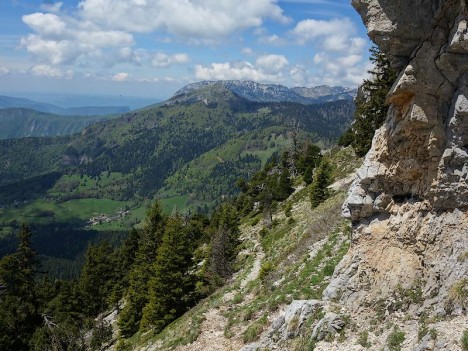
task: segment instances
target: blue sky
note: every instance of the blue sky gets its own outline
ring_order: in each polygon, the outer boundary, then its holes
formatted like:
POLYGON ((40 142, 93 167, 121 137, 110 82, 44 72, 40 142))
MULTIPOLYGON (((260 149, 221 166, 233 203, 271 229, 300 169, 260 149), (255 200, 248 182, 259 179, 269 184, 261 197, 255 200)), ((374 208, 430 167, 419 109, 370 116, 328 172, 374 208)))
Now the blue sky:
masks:
POLYGON ((38 92, 138 96, 143 97, 166 98, 186 84, 202 80, 239 79, 296 86, 336 85, 357 86, 369 70, 368 53, 370 43, 360 19, 347 0, 96 0, 66 0, 59 2, 40 0, 0 0, 0 93, 38 92))

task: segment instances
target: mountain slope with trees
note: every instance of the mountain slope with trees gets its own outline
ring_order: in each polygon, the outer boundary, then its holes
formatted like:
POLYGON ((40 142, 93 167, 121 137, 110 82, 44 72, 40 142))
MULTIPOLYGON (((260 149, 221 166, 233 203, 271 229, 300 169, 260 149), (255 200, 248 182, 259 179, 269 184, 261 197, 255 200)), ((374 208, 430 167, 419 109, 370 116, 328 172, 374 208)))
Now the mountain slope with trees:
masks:
POLYGON ((38 234, 33 244, 43 248, 46 241, 62 249, 61 255, 47 247, 40 259, 54 272, 63 277, 73 276, 84 259, 83 255, 87 241, 96 242, 105 237, 115 244, 126 231, 143 221, 145 208, 155 197, 160 198, 163 211, 169 214, 175 206, 179 211, 210 213, 222 202, 237 195, 240 191, 235 184, 239 178, 248 179, 275 155, 278 159, 287 151, 306 140, 324 146, 332 144, 350 123, 354 108, 352 102, 347 100, 311 105, 291 103, 259 103, 246 100, 221 87, 216 86, 189 93, 206 96, 203 100, 199 100, 157 105, 88 127, 80 134, 56 138, 31 138, 0 141, 0 224, 0 237, 3 254, 11 253, 15 245, 15 234, 23 221, 30 223, 38 234))

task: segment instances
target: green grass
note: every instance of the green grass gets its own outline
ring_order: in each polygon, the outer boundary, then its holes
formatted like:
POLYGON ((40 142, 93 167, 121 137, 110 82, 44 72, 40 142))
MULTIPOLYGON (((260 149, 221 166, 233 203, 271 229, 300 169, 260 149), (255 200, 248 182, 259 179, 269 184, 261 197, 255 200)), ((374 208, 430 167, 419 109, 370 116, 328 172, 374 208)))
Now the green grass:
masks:
POLYGON ((179 196, 175 196, 168 198, 163 198, 159 200, 162 206, 164 212, 169 213, 170 213, 175 209, 179 210, 178 211, 182 210, 186 208, 186 204, 189 197, 188 195, 181 195, 179 196))
POLYGON ((119 172, 102 172, 98 177, 92 177, 85 175, 79 175, 75 174, 71 175, 63 175, 56 183, 53 188, 48 191, 48 196, 59 200, 72 198, 97 197, 115 198, 115 194, 119 192, 120 188, 125 186, 130 177, 119 172))
POLYGON ((267 314, 264 314, 262 317, 250 325, 246 330, 243 335, 243 339, 244 343, 250 343, 259 339, 260 336, 268 321, 267 314))
MULTIPOLYGON (((340 217, 341 205, 345 196, 345 192, 338 192, 312 211, 309 206, 308 193, 309 189, 305 188, 292 196, 288 201, 279 205, 275 214, 276 225, 260 234, 261 215, 246 217, 242 220, 242 231, 256 230, 255 235, 260 242, 265 256, 262 261, 260 276, 243 287, 241 283, 249 273, 255 259, 252 240, 246 240, 242 249, 245 254, 239 255, 236 265, 241 269, 232 282, 221 288, 171 325, 158 335, 140 335, 130 340, 131 349, 158 344, 157 349, 168 350, 178 345, 186 345, 198 337, 205 312, 216 307, 227 320, 224 334, 225 338, 240 337, 246 343, 257 340, 269 324, 268 316, 293 300, 304 299, 320 299, 336 266, 349 249, 349 235, 350 225, 340 217), (314 256, 310 256, 310 247, 323 239, 323 244, 316 252, 314 256), (287 207, 295 221, 289 221, 284 212, 287 207), (223 300, 226 292, 233 296, 228 300, 223 300), (281 280, 281 285, 272 284, 281 280)), ((312 350, 314 345, 309 342, 313 324, 324 316, 321 309, 309 318, 298 336, 287 345, 292 350, 312 350), (291 347, 307 334, 301 349, 291 347)), ((172 204, 188 199, 178 196, 170 196, 165 200, 172 204)))
MULTIPOLYGON (((235 326, 244 323, 246 319, 256 321, 256 316, 267 311, 275 311, 282 305, 298 299, 320 299, 323 291, 328 284, 328 277, 333 274, 334 269, 348 250, 349 246, 347 233, 349 225, 336 215, 340 210, 343 194, 338 193, 314 210, 310 212, 298 213, 292 210, 293 214, 298 218, 297 222, 288 223, 287 217, 280 220, 278 225, 267 232, 261 241, 266 256, 263 262, 259 278, 247 285, 247 290, 255 294, 255 298, 240 305, 231 306, 229 311, 225 315, 229 322, 225 334, 230 335, 235 326), (326 242, 314 257, 309 257, 308 246, 326 237, 326 242), (281 279, 280 289, 272 284, 281 279), (337 221, 329 221, 330 217, 337 218, 337 221), (321 218, 326 218, 323 227, 321 218), (299 237, 294 232, 303 233, 299 237)), ((254 332, 250 330, 247 338, 254 336, 254 332)), ((297 201, 304 201, 303 197, 299 196, 297 201)), ((280 207, 278 212, 283 212, 280 207)))
POLYGON ((48 223, 53 220, 63 222, 77 220, 87 220, 91 217, 100 214, 114 214, 119 209, 131 203, 127 202, 104 199, 80 199, 72 200, 61 203, 40 199, 16 208, 9 208, 0 210, 0 221, 7 224, 14 220, 22 222, 48 223))
POLYGON ((115 215, 118 210, 124 207, 130 208, 130 214, 121 219, 93 226, 93 229, 102 231, 111 230, 125 230, 139 224, 145 218, 147 203, 137 205, 132 201, 125 201, 113 200, 111 194, 129 178, 118 172, 102 172, 99 176, 95 177, 75 175, 63 175, 47 193, 44 197, 25 203, 0 209, 0 238, 10 233, 13 229, 9 224, 13 221, 20 223, 24 222, 28 223, 47 224, 53 222, 60 222, 87 221, 92 217, 100 214, 115 215))

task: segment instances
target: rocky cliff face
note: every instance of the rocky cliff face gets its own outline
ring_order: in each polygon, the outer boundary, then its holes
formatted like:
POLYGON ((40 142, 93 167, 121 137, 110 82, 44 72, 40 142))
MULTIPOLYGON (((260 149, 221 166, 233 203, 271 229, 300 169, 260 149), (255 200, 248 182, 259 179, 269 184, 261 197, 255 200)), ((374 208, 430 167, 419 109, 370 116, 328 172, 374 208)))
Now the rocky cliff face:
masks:
POLYGON ((325 299, 338 301, 356 313, 363 310, 375 311, 379 303, 387 315, 402 309, 398 299, 408 295, 412 296, 405 309, 415 315, 462 316, 467 326, 468 290, 468 59, 468 6, 466 0, 352 0, 353 5, 361 15, 371 37, 401 73, 388 95, 389 110, 385 124, 375 135, 372 147, 359 171, 343 209, 343 214, 353 221, 352 248, 335 272, 334 278, 324 294, 325 299))

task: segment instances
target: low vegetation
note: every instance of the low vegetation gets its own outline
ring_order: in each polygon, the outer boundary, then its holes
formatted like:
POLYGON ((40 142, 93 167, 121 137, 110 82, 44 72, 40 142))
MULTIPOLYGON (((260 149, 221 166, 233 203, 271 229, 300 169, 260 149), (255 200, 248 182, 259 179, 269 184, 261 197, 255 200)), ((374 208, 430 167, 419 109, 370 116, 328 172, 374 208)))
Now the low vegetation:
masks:
POLYGON ((392 332, 388 335, 387 340, 387 345, 390 351, 400 351, 403 343, 405 339, 405 333, 402 331, 396 326, 395 326, 392 332))

